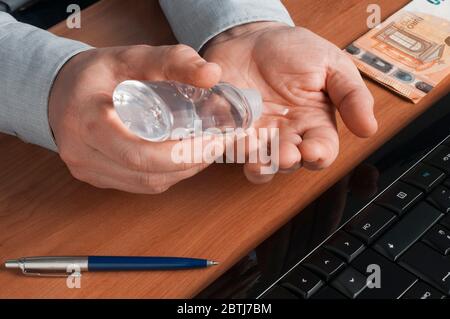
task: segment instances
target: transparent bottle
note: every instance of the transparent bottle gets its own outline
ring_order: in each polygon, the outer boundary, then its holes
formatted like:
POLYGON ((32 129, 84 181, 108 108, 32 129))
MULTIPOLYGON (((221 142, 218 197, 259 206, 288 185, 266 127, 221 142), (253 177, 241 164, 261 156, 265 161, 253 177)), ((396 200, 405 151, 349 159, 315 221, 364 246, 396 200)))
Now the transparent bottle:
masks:
POLYGON ((224 133, 230 128, 249 128, 260 116, 262 112, 262 98, 258 91, 250 89, 238 89, 227 83, 221 83, 209 89, 200 88, 173 81, 147 82, 129 80, 121 83, 117 86, 113 94, 114 107, 123 123, 135 134, 144 139, 155 142, 170 139, 179 139, 181 130, 183 137, 195 135, 198 130, 198 126, 200 122, 202 132, 212 128, 217 132, 224 133), (173 134, 176 130, 177 134, 173 134))

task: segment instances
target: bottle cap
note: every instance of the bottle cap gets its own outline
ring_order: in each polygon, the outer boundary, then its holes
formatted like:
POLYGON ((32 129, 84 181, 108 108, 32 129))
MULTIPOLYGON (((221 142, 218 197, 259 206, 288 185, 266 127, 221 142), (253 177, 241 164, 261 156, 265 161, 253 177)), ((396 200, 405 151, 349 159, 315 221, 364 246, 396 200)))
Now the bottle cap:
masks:
POLYGON ((252 122, 254 122, 259 119, 262 114, 263 110, 263 102, 262 97, 259 91, 254 89, 240 89, 240 90, 244 96, 248 103, 248 105, 252 114, 252 122))

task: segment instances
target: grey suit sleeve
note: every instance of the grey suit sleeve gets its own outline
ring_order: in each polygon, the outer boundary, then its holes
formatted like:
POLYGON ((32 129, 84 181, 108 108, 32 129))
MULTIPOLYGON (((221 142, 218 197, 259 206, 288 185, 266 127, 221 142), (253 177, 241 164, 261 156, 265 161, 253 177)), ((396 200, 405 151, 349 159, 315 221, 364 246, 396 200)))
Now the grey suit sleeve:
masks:
POLYGON ((0 131, 9 134, 17 136, 27 142, 39 145, 55 151, 57 150, 48 121, 48 98, 54 80, 62 66, 72 57, 78 53, 92 48, 85 44, 55 36, 48 32, 29 25, 17 22, 13 17, 0 11, 0 123, 0 131))
POLYGON ((175 35, 180 43, 186 44, 198 50, 209 40, 222 32, 235 26, 247 23, 259 21, 271 21, 282 22, 294 27, 294 24, 287 10, 279 0, 160 0, 160 4, 170 24, 175 35))

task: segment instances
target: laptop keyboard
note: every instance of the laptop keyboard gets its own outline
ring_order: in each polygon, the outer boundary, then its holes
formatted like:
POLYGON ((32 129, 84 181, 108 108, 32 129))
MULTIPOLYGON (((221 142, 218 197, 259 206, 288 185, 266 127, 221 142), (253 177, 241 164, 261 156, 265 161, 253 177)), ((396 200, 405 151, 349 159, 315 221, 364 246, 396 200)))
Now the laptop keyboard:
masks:
POLYGON ((315 250, 274 284, 262 298, 267 299, 345 299, 442 299, 450 296, 450 136, 446 140, 404 174, 315 250), (378 278, 373 276, 378 273, 378 278))

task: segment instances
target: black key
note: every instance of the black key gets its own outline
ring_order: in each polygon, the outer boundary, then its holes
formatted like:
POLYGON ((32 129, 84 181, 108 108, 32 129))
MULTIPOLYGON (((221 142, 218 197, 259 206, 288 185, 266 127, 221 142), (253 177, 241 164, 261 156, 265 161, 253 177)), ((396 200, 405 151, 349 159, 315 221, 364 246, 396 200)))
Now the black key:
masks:
POLYGON ((427 246, 423 242, 419 242, 414 245, 399 259, 399 263, 404 267, 419 277, 426 282, 445 293, 450 295, 450 257, 442 255, 427 246))
POLYGON ((446 146, 438 146, 424 161, 445 171, 445 172, 450 174, 450 147, 446 146))
POLYGON ((320 299, 324 300, 329 299, 333 300, 340 299, 345 299, 347 298, 336 290, 328 286, 326 286, 320 290, 310 298, 313 299, 320 299))
POLYGON ((445 180, 443 184, 445 186, 448 188, 450 188, 450 178, 449 178, 445 180))
POLYGON ((299 297, 292 293, 288 290, 280 286, 274 286, 271 290, 262 297, 264 299, 299 299, 299 297))
POLYGON ((450 255, 450 230, 441 225, 435 225, 424 235, 423 241, 444 255, 450 255))
POLYGON ((344 267, 345 263, 337 257, 336 257, 329 252, 324 249, 325 248, 321 248, 317 251, 314 254, 307 258, 302 265, 310 269, 318 274, 327 281, 333 276, 339 272, 344 267))
POLYGON ((444 299, 445 295, 433 288, 426 284, 422 281, 419 281, 411 287, 402 297, 402 299, 444 299))
POLYGON ((363 251, 365 247, 363 243, 357 239, 346 233, 342 231, 339 231, 327 241, 324 245, 327 249, 335 253, 341 257, 348 262, 354 259, 357 255, 363 251))
POLYGON ((375 243, 374 248, 376 250, 385 256, 394 261, 408 248, 416 241, 441 217, 442 213, 432 206, 425 202, 421 202, 412 210, 408 213, 386 233, 375 243))
POLYGON ((430 191, 443 180, 444 180, 446 175, 440 170, 436 168, 422 163, 420 163, 415 167, 402 178, 402 180, 413 185, 418 187, 426 192, 430 191))
POLYGON ((357 297, 367 286, 367 278, 359 272, 352 267, 347 267, 344 271, 339 274, 331 283, 332 286, 349 298, 353 299, 357 297))
POLYGON ((384 192, 376 201, 376 203, 392 210, 398 214, 404 213, 407 209, 413 205, 420 199, 423 194, 420 190, 412 186, 402 182, 397 182, 384 192))
MULTIPOLYGON (((355 259, 352 265, 354 267, 363 274, 370 276, 371 274, 375 274, 372 269, 368 269, 368 265, 378 265, 380 269, 379 287, 375 286, 373 288, 368 287, 357 297, 363 299, 395 299, 399 297, 412 285, 417 281, 416 277, 396 264, 383 257, 371 249, 368 249, 355 259)), ((371 280, 372 284, 377 284, 376 280, 371 280)))
POLYGON ((308 298, 320 288, 324 283, 321 279, 306 269, 302 267, 298 267, 291 272, 283 281, 282 286, 301 296, 306 299, 308 298))
POLYGON ((441 224, 446 227, 450 229, 450 215, 445 216, 442 220, 441 218, 440 223, 441 224))
POLYGON ((427 200, 439 209, 445 213, 449 213, 450 211, 450 190, 442 186, 438 186, 429 196, 427 200))
POLYGON ((370 205, 349 222, 345 227, 346 231, 356 236, 362 240, 367 244, 372 243, 390 224, 395 218, 395 214, 388 210, 382 207, 375 205, 370 205))

